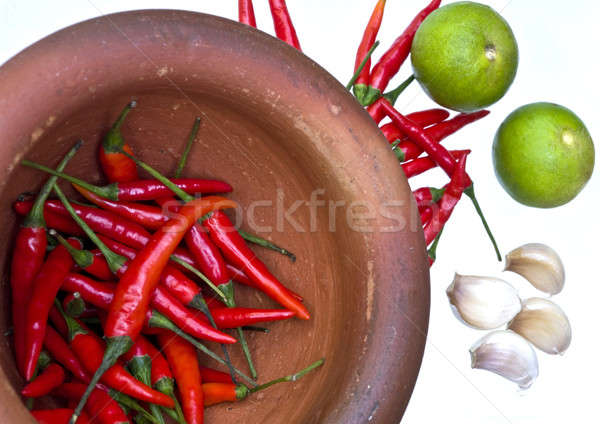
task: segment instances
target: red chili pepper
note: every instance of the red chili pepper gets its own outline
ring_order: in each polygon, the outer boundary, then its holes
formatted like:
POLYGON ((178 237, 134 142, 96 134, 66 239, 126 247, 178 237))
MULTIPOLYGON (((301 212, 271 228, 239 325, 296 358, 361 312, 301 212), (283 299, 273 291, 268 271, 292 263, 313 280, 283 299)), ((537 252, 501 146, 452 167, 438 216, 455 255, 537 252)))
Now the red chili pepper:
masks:
MULTIPOLYGON (((89 374, 85 370, 80 362, 71 350, 68 345, 59 333, 51 327, 47 325, 44 341, 44 348, 48 351, 52 358, 64 366, 68 370, 78 379, 84 382, 88 382, 90 378, 89 374)), ((67 331, 66 326, 62 317, 60 317, 67 331)), ((59 312, 54 307, 53 309, 59 312)))
MULTIPOLYGON (((200 287, 192 280, 185 275, 177 268, 169 262, 163 271, 160 278, 160 283, 183 304, 187 306, 192 306, 198 302, 198 297, 202 296, 200 287)), ((100 239, 110 250, 130 259, 134 259, 138 252, 137 250, 124 245, 106 237, 99 236, 100 239)))
MULTIPOLYGON (((256 286, 244 272, 230 263, 227 263, 227 267, 233 280, 241 284, 252 287, 256 288, 256 286)), ((300 295, 288 289, 290 295, 297 299, 298 301, 303 302, 303 297, 300 295)))
POLYGON ((286 309, 282 310, 243 308, 234 307, 236 308, 220 308, 212 309, 211 311, 218 328, 228 329, 241 327, 263 322, 269 322, 288 319, 294 316, 294 312, 286 309))
POLYGON ((365 97, 365 103, 370 104, 379 98, 386 88, 392 77, 396 75, 401 66, 409 55, 413 40, 418 28, 429 14, 439 7, 441 0, 432 0, 429 5, 418 14, 404 31, 394 42, 388 50, 374 67, 370 75, 368 92, 365 97))
POLYGON ((243 23, 256 28, 257 25, 256 22, 252 0, 238 0, 239 23, 243 23))
POLYGON ((453 210, 460 199, 465 188, 471 184, 465 169, 467 155, 463 154, 460 158, 453 174, 450 182, 446 187, 442 196, 430 222, 426 225, 424 229, 426 244, 429 245, 436 237, 450 217, 453 210))
POLYGON ((65 372, 60 365, 53 363, 47 367, 32 381, 22 389, 21 394, 26 397, 37 398, 48 394, 56 387, 63 383, 66 377, 65 372))
MULTIPOLYGON (((39 410, 31 411, 31 413, 36 420, 40 424, 66 424, 73 413, 73 409, 62 408, 57 409, 39 410)), ((91 423, 91 421, 87 414, 82 414, 77 421, 77 424, 87 424, 91 423)))
MULTIPOLYGON (((437 167, 437 163, 432 159, 428 156, 414 159, 404 163, 401 165, 405 174, 407 178, 410 178, 421 174, 427 171, 437 167)), ((471 150, 454 150, 450 152, 454 158, 459 157, 464 154, 469 155, 471 152, 471 150)))
MULTIPOLYGON (((438 123, 424 130, 424 131, 430 138, 439 143, 444 139, 467 125, 480 119, 488 115, 489 111, 483 110, 469 114, 460 114, 449 120, 438 123)), ((424 150, 413 142, 393 123, 389 123, 380 128, 390 143, 401 142, 397 145, 397 149, 403 152, 403 160, 406 161, 417 158, 424 150)), ((407 115, 407 117, 422 127, 422 122, 417 122, 407 115)))
MULTIPOLYGON (((118 363, 110 366, 102 376, 102 382, 118 391, 140 400, 151 403, 168 407, 174 407, 173 400, 164 394, 154 390, 134 378, 118 363)), ((96 371, 102 362, 103 355, 105 351, 105 344, 98 336, 86 329, 78 322, 72 318, 65 315, 63 317, 68 325, 70 334, 69 336, 71 347, 88 372, 92 373, 96 371)), ((94 388, 95 384, 90 387, 94 388)))
POLYGON ((203 383, 217 383, 232 384, 233 382, 230 374, 207 367, 205 367, 200 365, 199 369, 200 369, 201 376, 203 383))
POLYGON ((441 198, 444 192, 445 188, 440 189, 432 187, 423 187, 412 192, 417 204, 418 209, 421 210, 422 208, 429 207, 438 202, 441 198))
MULTIPOLYGON (((226 344, 236 343, 235 339, 207 325, 200 315, 193 314, 188 310, 162 287, 158 286, 152 291, 150 304, 161 313, 166 316, 176 325, 184 331, 194 337, 226 344)), ((62 289, 71 292, 78 292, 84 300, 103 310, 108 310, 114 299, 116 286, 114 284, 99 282, 78 274, 70 273, 64 280, 62 289)))
POLYGON ((105 199, 75 184, 73 186, 81 195, 94 204, 104 209, 137 223, 150 230, 155 230, 159 228, 167 222, 168 218, 159 207, 139 203, 125 202, 118 202, 105 199))
MULTIPOLYGON (((65 321, 62 317, 62 315, 59 311, 56 306, 53 306, 49 314, 49 318, 52 323, 54 327, 58 332, 64 339, 68 340, 69 335, 69 331, 65 321)), ((47 330, 51 327, 47 327, 47 330)))
MULTIPOLYGON (((85 407, 88 414, 94 418, 94 422, 97 421, 102 424, 129 424, 129 420, 123 410, 115 400, 104 390, 97 388, 92 391, 92 392, 85 407)), ((63 397, 71 400, 78 401, 83 395, 86 389, 85 385, 78 383, 64 383, 55 390, 54 394, 59 397, 63 397)))
MULTIPOLYGON (((150 233, 140 225, 119 216, 111 212, 96 208, 76 204, 72 204, 73 208, 81 219, 95 232, 104 235, 120 242, 139 249, 143 248, 149 241, 151 237, 150 233)), ((63 216, 70 217, 69 213, 63 204, 59 201, 47 201, 45 205, 45 210, 54 212, 63 216)), ((32 202, 24 201, 15 203, 15 208, 19 213, 29 210, 32 202)))
MULTIPOLYGON (((357 51, 355 62, 354 72, 356 72, 369 51, 375 42, 383 17, 386 0, 379 0, 376 4, 367 25, 357 51)), ((369 82, 369 78, 371 66, 371 61, 369 57, 363 69, 356 80, 354 86, 354 92, 357 98, 360 102, 366 93, 369 82)))
POLYGON ((289 292, 269 271, 262 261, 260 261, 246 244, 229 219, 225 214, 219 211, 214 211, 209 218, 203 221, 203 225, 209 230, 211 238, 224 254, 230 262, 242 269, 252 280, 259 289, 288 309, 294 312, 298 318, 306 320, 310 319, 310 314, 304 305, 292 296, 289 292))
MULTIPOLYGON (((157 231, 148 243, 129 264, 127 270, 122 276, 116 288, 115 295, 110 307, 104 331, 107 342, 106 351, 88 389, 91 390, 100 377, 112 366, 123 353, 127 352, 142 329, 153 293, 159 282, 161 273, 167 264, 171 255, 184 236, 187 231, 199 218, 218 208, 236 207, 236 202, 220 197, 206 197, 201 199, 195 199, 185 204, 180 210, 176 218, 172 219, 157 231)), ((87 399, 85 394, 75 411, 74 418, 83 407, 87 399)))
MULTIPOLYGON (((52 307, 55 298, 65 277, 73 267, 74 263, 68 251, 62 246, 58 246, 51 252, 46 261, 42 266, 32 285, 31 298, 27 307, 26 316, 25 362, 24 366, 26 380, 31 380, 35 372, 39 355, 41 351, 45 335, 49 312, 52 307)), ((69 243, 75 247, 82 247, 81 241, 70 238, 69 243)))
POLYGON ((269 0, 269 4, 277 37, 299 50, 301 50, 300 44, 294 27, 292 23, 290 15, 287 8, 285 0, 269 0))
MULTIPOLYGON (((14 327, 14 335, 15 355, 18 368, 22 375, 25 376, 26 338, 26 322, 25 318, 28 304, 34 280, 44 262, 47 244, 46 225, 43 212, 45 202, 57 179, 51 176, 42 188, 19 229, 13 250, 10 279, 12 299, 12 320, 14 327)), ((81 141, 71 149, 56 168, 60 171, 64 169, 69 161, 81 146, 81 141)))
POLYGON ((165 354, 175 378, 179 391, 184 415, 188 424, 202 424, 204 421, 204 400, 202 388, 202 382, 195 347, 176 335, 168 336, 164 334, 159 334, 158 339, 161 349, 165 354))
POLYGON ((120 152, 124 150, 132 154, 131 148, 124 142, 121 132, 121 127, 129 111, 136 106, 136 101, 131 101, 122 111, 114 124, 104 138, 99 150, 99 160, 103 171, 105 175, 110 182, 130 182, 139 179, 136 164, 120 152))
MULTIPOLYGON (((433 108, 408 114, 407 117, 421 127, 427 127, 431 125, 437 124, 442 122, 450 116, 450 114, 446 109, 433 108)), ((366 109, 376 123, 378 124, 387 116, 385 111, 380 102, 375 102, 366 109)))
MULTIPOLYGON (((82 180, 33 162, 24 159, 20 164, 57 176, 81 187, 101 197, 114 201, 140 201, 155 200, 159 198, 168 196, 172 193, 165 185, 153 179, 149 180, 140 180, 124 183, 114 183, 104 186, 96 186, 88 183, 82 180)), ((200 193, 204 194, 219 193, 224 193, 232 191, 232 187, 225 182, 214 180, 192 179, 172 179, 173 183, 188 194, 195 194, 200 193)))
POLYGON ((419 213, 420 213, 421 225, 424 226, 430 221, 433 215, 433 209, 431 206, 427 206, 423 208, 422 208, 419 213))

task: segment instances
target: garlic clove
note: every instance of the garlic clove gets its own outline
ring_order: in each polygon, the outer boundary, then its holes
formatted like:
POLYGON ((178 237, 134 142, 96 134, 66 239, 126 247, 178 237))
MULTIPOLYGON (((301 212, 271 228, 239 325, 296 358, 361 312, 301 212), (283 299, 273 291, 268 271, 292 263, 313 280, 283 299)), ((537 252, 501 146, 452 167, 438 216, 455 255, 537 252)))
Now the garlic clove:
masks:
POLYGON ((522 246, 512 251, 506 255, 506 262, 505 271, 511 271, 519 274, 528 280, 533 286, 539 290, 552 295, 559 293, 564 288, 565 278, 565 269, 559 256, 551 247, 538 243, 530 243, 522 246))
POLYGON ((470 350, 472 368, 490 371, 518 384, 520 388, 525 389, 529 388, 538 376, 539 372, 538 362, 536 354, 529 342, 519 335, 509 330, 498 330, 488 334, 475 343, 470 350))
POLYGON ((530 298, 523 302, 521 311, 512 321, 509 325, 510 329, 519 334, 529 341, 540 350, 550 354, 561 354, 569 347, 572 335, 570 323, 565 313, 560 307, 550 300, 539 298, 530 298))
POLYGON ((521 301, 515 288, 503 280, 490 277, 468 276, 455 274, 455 278, 448 288, 446 292, 455 315, 466 324, 477 329, 495 329, 509 322, 521 309, 521 301))

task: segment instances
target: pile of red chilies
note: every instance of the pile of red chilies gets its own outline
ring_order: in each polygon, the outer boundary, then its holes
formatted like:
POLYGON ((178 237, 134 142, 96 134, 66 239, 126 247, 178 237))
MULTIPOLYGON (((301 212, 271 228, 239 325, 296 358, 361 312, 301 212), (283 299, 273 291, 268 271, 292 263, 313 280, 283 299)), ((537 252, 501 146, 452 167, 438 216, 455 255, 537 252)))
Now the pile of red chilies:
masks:
POLYGON ((119 131, 130 109, 135 106, 134 101, 125 108, 104 139, 99 150, 99 163, 110 185, 96 186, 62 172, 82 144, 78 141, 55 169, 25 160, 21 164, 52 174, 33 201, 22 195, 14 204, 15 211, 24 218, 16 239, 11 268, 11 280, 15 354, 18 370, 27 382, 21 393, 33 408, 33 399, 49 395, 63 400, 65 408, 31 411, 40 423, 163 423, 166 415, 179 423, 202 424, 205 406, 237 401, 279 382, 294 381, 323 363, 321 359, 298 373, 258 386, 257 377, 243 330, 269 331, 253 325, 296 317, 307 321, 311 317, 300 296, 285 287, 246 244, 246 239, 294 258, 292 254, 268 241, 236 229, 223 210, 238 206, 234 201, 215 194, 231 192, 232 187, 223 181, 179 178, 201 123, 197 118, 173 179, 168 179, 136 158, 119 131), (281 305, 284 309, 259 309, 236 307, 233 281, 258 289, 281 305), (252 376, 247 376, 231 363, 227 347, 239 341, 252 376), (70 201, 56 183, 59 177, 70 182, 92 205, 70 201), (227 373, 199 365, 197 350, 228 369, 227 373), (222 345, 223 357, 208 349, 201 341, 217 342, 222 345), (141 180, 138 174, 141 167, 155 179, 141 180), (237 329, 237 339, 222 330, 237 329), (59 199, 47 200, 53 191, 59 199))
MULTIPOLYGON (((439 143, 465 126, 487 116, 489 112, 484 110, 468 114, 459 114, 449 119, 450 113, 446 110, 437 108, 403 115, 393 107, 399 96, 415 78, 410 77, 397 88, 386 93, 387 86, 409 56, 416 31, 428 15, 440 6, 442 0, 433 0, 420 12, 371 69, 371 55, 378 44, 376 39, 383 17, 386 0, 378 0, 367 25, 356 55, 354 75, 347 88, 353 89, 358 101, 366 107, 368 112, 392 145, 392 149, 398 158, 408 179, 440 166, 451 181, 442 188, 424 187, 413 191, 426 239, 430 266, 435 262, 437 245, 441 232, 463 193, 470 197, 494 246, 499 261, 501 257, 497 245, 476 199, 472 181, 466 173, 465 162, 470 150, 459 150, 449 151, 439 143), (381 124, 386 117, 390 119, 389 123, 381 124)), ((300 50, 300 45, 284 0, 269 0, 276 34, 279 38, 300 50)), ((257 27, 251 0, 239 0, 239 22, 257 27)))

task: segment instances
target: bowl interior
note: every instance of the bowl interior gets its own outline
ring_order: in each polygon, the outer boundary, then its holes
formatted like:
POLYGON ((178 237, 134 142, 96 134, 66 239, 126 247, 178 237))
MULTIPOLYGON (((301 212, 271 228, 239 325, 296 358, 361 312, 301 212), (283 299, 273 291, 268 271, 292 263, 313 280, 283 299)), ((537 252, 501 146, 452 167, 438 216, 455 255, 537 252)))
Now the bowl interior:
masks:
MULTIPOLYGON (((10 205, 21 192, 37 190, 45 178, 44 174, 16 165, 22 156, 52 167, 79 137, 86 143, 67 168, 68 173, 96 182, 103 182, 96 159, 98 144, 123 106, 134 97, 139 103, 122 128, 124 137, 139 157, 167 174, 173 172, 196 115, 202 118, 201 130, 190 156, 184 176, 224 179, 235 188, 231 196, 242 205, 234 219, 244 227, 290 249, 299 257, 295 264, 272 251, 254 249, 285 285, 302 295, 313 317, 310 321, 291 320, 267 325, 271 333, 246 333, 261 381, 286 375, 324 356, 327 365, 298 382, 276 386, 240 404, 215 406, 207 410, 207 422, 281 423, 364 422, 369 419, 384 423, 398 422, 410 395, 422 354, 427 323, 428 277, 424 261, 422 235, 418 232, 407 186, 392 155, 386 155, 385 143, 368 117, 332 78, 302 55, 265 35, 221 19, 184 12, 158 11, 121 14, 80 24, 45 39, 5 65, 0 76, 0 87, 10 87, 0 112, 9 111, 8 103, 20 97, 22 103, 1 122, 4 131, 0 160, 6 170, 0 195, 0 215, 6 230, 0 236, 0 265, 4 271, 0 332, 9 328, 10 303, 8 277, 11 247, 18 223, 10 205), (400 202, 394 214, 365 215, 388 198, 400 202), (402 218, 407 224, 400 231, 384 232, 402 218), (32 66, 45 58, 47 66, 40 71, 32 66)), ((14 367, 8 337, 2 336, 0 364, 12 387, 18 390, 22 383, 14 367)), ((236 286, 238 305, 254 307, 278 307, 275 303, 250 288, 236 286)), ((234 362, 245 368, 239 347, 231 349, 234 362)), ((0 390, 4 405, 15 394, 0 390)), ((6 411, 7 416, 18 418, 23 411, 6 411)))

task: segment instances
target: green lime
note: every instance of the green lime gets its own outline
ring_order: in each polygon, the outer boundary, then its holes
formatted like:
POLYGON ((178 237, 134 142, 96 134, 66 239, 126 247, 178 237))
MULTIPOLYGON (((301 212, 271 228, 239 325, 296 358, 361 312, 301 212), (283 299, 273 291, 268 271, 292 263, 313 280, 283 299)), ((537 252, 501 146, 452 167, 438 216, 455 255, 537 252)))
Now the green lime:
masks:
POLYGON ((592 175, 595 160, 593 140, 583 122, 570 110, 559 105, 548 103, 534 103, 520 108, 511 113, 501 125, 496 134, 493 146, 493 160, 497 178, 505 189, 515 200, 526 205, 543 208, 549 208, 562 205, 573 199, 582 189, 592 175))
POLYGON ((417 31, 412 45, 411 58, 415 76, 423 88, 435 102, 448 108, 463 112, 470 112, 482 109, 496 102, 506 94, 516 75, 518 63, 518 49, 516 40, 508 23, 496 12, 488 6, 472 2, 456 2, 438 9, 428 16, 417 31))

